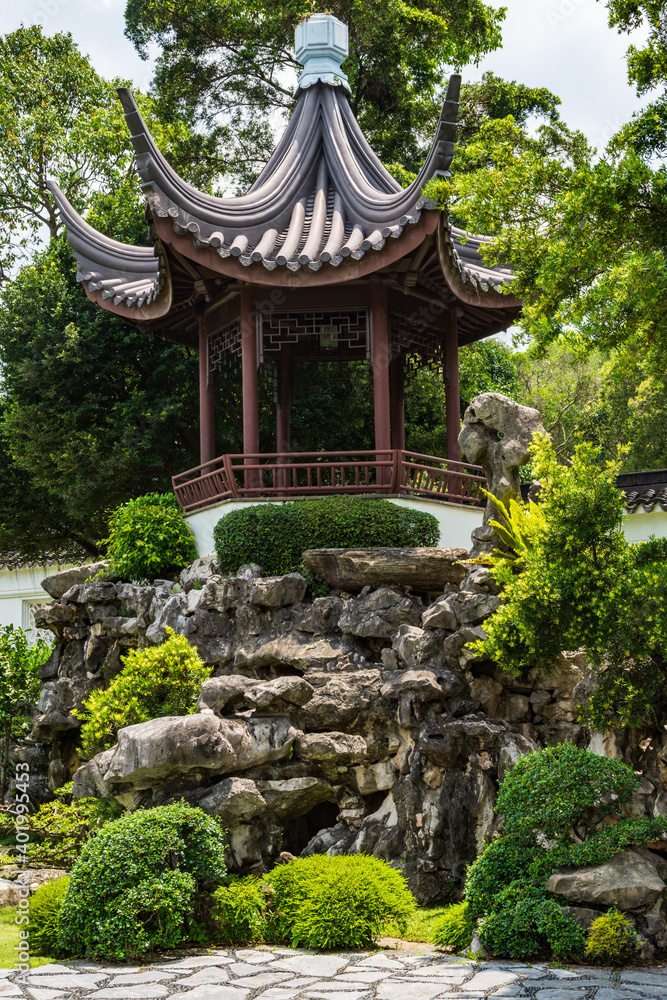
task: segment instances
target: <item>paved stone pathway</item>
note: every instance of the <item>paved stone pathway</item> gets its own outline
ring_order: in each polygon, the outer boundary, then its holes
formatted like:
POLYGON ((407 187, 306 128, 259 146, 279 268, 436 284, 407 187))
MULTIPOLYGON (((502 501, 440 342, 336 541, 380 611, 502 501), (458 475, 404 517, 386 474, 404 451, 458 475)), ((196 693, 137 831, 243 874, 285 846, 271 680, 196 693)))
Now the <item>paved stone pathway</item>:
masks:
POLYGON ((145 966, 106 966, 82 962, 45 965, 22 975, 8 969, 0 970, 0 997, 30 1000, 161 1000, 170 996, 189 1000, 458 1000, 496 997, 505 1000, 662 1000, 667 999, 667 967, 622 972, 587 968, 555 969, 546 964, 530 965, 507 962, 469 962, 432 953, 404 952, 317 954, 295 949, 265 948, 221 950, 145 966))

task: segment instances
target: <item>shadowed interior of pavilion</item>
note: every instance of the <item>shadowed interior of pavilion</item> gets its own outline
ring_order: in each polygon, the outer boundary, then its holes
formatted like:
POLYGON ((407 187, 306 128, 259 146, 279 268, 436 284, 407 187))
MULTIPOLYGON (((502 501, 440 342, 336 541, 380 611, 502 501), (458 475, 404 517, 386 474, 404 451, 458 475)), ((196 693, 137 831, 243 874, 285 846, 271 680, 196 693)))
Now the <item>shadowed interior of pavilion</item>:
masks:
POLYGON ((349 85, 341 65, 348 54, 347 27, 331 15, 315 14, 297 26, 295 51, 304 71, 299 78, 294 112, 269 162, 246 196, 218 198, 197 191, 172 170, 150 135, 129 90, 119 90, 135 151, 154 247, 136 247, 116 242, 93 229, 79 216, 55 184, 50 184, 62 214, 86 295, 102 307, 134 323, 148 335, 198 349, 200 379, 200 466, 173 476, 175 493, 186 511, 237 497, 281 497, 335 493, 423 495, 463 503, 483 503, 481 470, 462 462, 457 440, 460 427, 459 348, 509 328, 522 305, 508 290, 510 270, 486 265, 479 251, 486 238, 463 233, 422 194, 430 178, 448 175, 454 153, 460 77, 452 76, 434 140, 419 177, 405 189, 387 172, 364 138, 348 102, 349 85), (291 453, 290 424, 295 366, 303 362, 367 363, 372 374, 375 448, 359 452, 291 453), (447 442, 446 459, 405 451, 405 378, 423 365, 439 369, 445 382, 447 442), (216 456, 214 386, 218 372, 239 377, 242 387, 243 453, 216 456), (274 453, 259 451, 259 381, 273 385, 276 424, 274 453))

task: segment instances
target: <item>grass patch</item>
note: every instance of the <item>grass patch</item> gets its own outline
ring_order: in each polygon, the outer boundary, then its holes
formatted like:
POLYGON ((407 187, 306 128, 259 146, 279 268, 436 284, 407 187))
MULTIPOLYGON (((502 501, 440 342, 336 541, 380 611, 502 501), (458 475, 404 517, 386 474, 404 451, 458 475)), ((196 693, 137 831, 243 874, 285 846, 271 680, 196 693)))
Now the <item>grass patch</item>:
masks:
MULTIPOLYGON (((17 952, 14 947, 19 944, 19 927, 15 924, 16 907, 0 908, 0 968, 14 968, 17 960, 17 952)), ((31 954, 30 966, 34 968, 57 960, 51 956, 38 956, 31 954)), ((21 927, 26 928, 25 923, 21 927)))
POLYGON ((434 926, 447 910, 447 906, 425 908, 418 907, 410 917, 405 932, 399 933, 398 928, 393 926, 388 927, 385 933, 389 937, 395 937, 414 942, 434 944, 433 931, 434 926))

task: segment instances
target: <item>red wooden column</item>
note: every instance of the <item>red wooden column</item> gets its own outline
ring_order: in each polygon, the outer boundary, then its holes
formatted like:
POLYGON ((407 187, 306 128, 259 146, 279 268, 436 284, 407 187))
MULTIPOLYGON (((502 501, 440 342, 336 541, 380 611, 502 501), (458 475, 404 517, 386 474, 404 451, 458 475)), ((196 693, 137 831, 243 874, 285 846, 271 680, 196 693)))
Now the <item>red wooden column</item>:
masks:
MULTIPOLYGON (((252 286, 246 285, 241 292, 241 329, 242 351, 242 402, 243 424, 243 449, 245 454, 257 454, 259 450, 259 413, 257 336, 252 286)), ((246 474, 246 487, 250 488, 259 484, 258 473, 246 474)), ((257 464, 257 459, 247 459, 245 464, 257 464)))
POLYGON ((391 444, 393 450, 405 450, 405 414, 404 391, 404 356, 400 354, 391 359, 389 367, 390 399, 391 427, 391 444))
POLYGON ((199 349, 199 393, 200 415, 200 465, 209 462, 216 458, 215 449, 215 412, 214 379, 213 373, 209 376, 206 326, 205 317, 201 314, 198 319, 199 349))
POLYGON ((450 313, 450 319, 446 342, 446 364, 445 381, 446 403, 447 456, 449 460, 461 462, 461 452, 458 441, 461 426, 460 413, 459 359, 458 342, 458 319, 455 306, 450 313))
MULTIPOLYGON (((374 400, 375 450, 389 452, 392 446, 391 437, 391 416, 389 375, 390 345, 387 295, 387 286, 376 281, 372 285, 372 353, 374 400)), ((391 480, 391 468, 383 469, 383 474, 378 476, 378 481, 387 485, 391 480)))
MULTIPOLYGON (((292 390, 291 379, 292 370, 290 353, 287 344, 282 344, 280 352, 278 366, 278 395, 276 409, 276 450, 279 455, 279 462, 286 462, 290 451, 290 415, 292 390)), ((278 476, 279 486, 289 486, 288 475, 285 471, 281 471, 278 476)))

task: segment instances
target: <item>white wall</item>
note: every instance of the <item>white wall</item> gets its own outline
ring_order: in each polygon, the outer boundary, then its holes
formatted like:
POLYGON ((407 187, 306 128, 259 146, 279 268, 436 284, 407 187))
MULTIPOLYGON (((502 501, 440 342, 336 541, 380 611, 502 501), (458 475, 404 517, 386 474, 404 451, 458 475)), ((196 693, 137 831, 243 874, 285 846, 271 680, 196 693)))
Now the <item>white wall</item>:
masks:
MULTIPOLYGON (((27 567, 15 570, 0 569, 0 626, 10 625, 27 629, 31 628, 30 609, 36 605, 48 603, 53 599, 41 588, 41 582, 45 577, 70 566, 53 565, 48 567, 40 566, 27 567)), ((43 636, 49 641, 53 640, 53 633, 47 632, 43 636)), ((37 636, 33 628, 32 637, 37 636)))
POLYGON ((646 541, 651 535, 661 539, 667 537, 667 512, 663 511, 658 504, 651 512, 645 512, 642 508, 631 514, 627 514, 623 523, 623 531, 627 539, 632 542, 646 541))
MULTIPOLYGON (((471 543, 470 536, 473 529, 482 524, 483 509, 417 497, 402 496, 385 498, 398 505, 430 513, 437 518, 440 526, 440 536, 439 545, 446 547, 459 547, 469 549, 471 543)), ((248 499, 226 501, 204 510, 187 515, 185 519, 192 527, 200 557, 214 554, 213 529, 220 519, 233 511, 261 502, 272 503, 283 503, 287 501, 248 499)))

